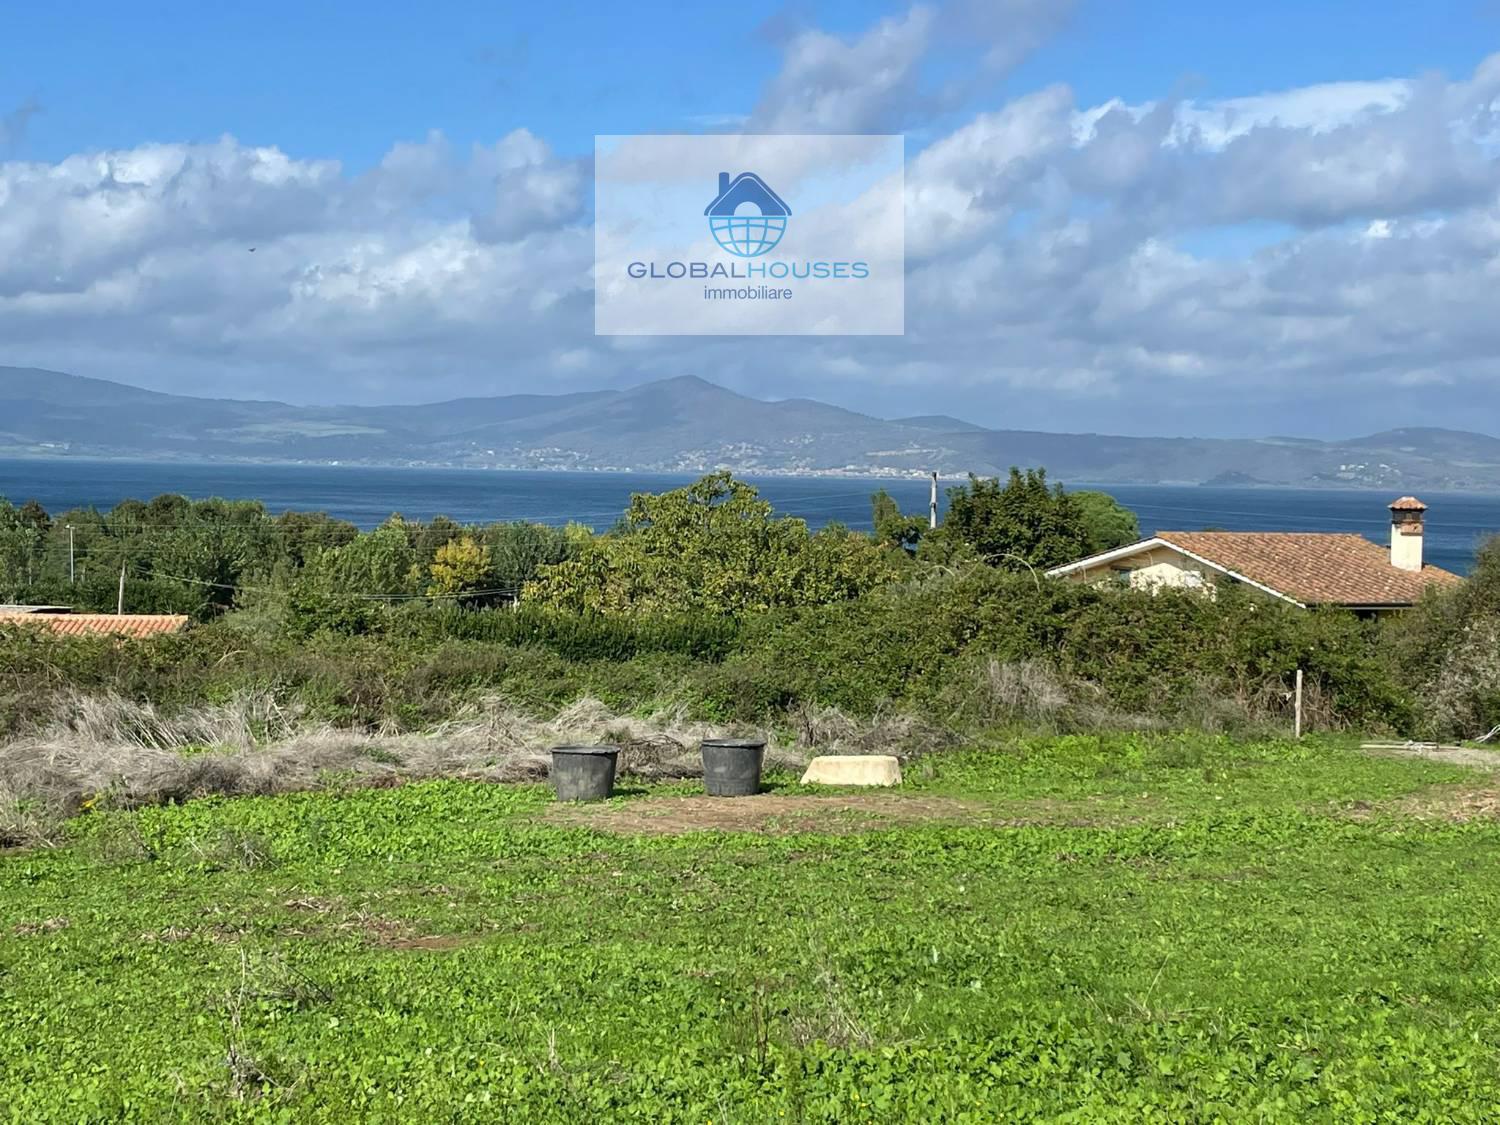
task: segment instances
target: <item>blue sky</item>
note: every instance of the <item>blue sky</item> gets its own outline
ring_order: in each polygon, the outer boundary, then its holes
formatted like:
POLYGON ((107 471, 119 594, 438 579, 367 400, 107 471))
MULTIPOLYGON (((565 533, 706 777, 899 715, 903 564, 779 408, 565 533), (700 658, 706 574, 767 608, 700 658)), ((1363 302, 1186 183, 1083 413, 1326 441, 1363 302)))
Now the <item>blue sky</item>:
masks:
MULTIPOLYGON (((0 105, 10 110, 34 98, 43 108, 28 130, 25 155, 50 160, 92 148, 128 148, 142 141, 205 141, 228 133, 250 144, 274 144, 295 155, 338 156, 355 169, 376 162, 396 139, 419 140, 437 128, 459 144, 489 140, 522 126, 547 137, 565 152, 584 153, 595 135, 699 129, 706 118, 743 113, 779 67, 778 39, 802 26, 855 35, 878 13, 900 15, 904 5, 743 3, 700 5, 687 20, 681 4, 657 1, 619 5, 579 2, 479 5, 442 0, 415 5, 390 0, 325 6, 274 0, 254 5, 152 4, 144 16, 138 6, 86 0, 52 5, 25 5, 7 14, 0 49, 0 105)), ((976 91, 967 108, 998 104, 1005 94, 1060 81, 1070 84, 1083 102, 1144 101, 1178 90, 1202 97, 1233 97, 1339 79, 1380 79, 1432 70, 1464 74, 1500 43, 1500 2, 1449 0, 1428 4, 1268 1, 1252 4, 1200 4, 1169 0, 1096 0, 1080 5, 1061 34, 1006 78, 976 91)), ((934 60, 933 69, 960 66, 965 52, 954 43, 952 60, 934 60)))
POLYGON ((695 373, 756 394, 811 396, 889 414, 939 409, 991 424, 1126 432, 1347 434, 1390 424, 1476 426, 1474 402, 1500 416, 1493 318, 1475 294, 1500 260, 1492 123, 1500 90, 1500 4, 1486 0, 1409 4, 1016 0, 702 5, 687 19, 680 4, 295 4, 274 0, 256 5, 58 3, 8 11, 0 38, 0 363, 38 364, 178 391, 313 401, 414 401, 467 394, 617 385, 695 373), (590 159, 594 135, 735 130, 896 131, 909 136, 909 332, 902 341, 779 341, 748 357, 741 342, 664 340, 630 347, 592 337, 586 312, 590 159), (253 264, 227 253, 241 241, 259 245, 253 264))

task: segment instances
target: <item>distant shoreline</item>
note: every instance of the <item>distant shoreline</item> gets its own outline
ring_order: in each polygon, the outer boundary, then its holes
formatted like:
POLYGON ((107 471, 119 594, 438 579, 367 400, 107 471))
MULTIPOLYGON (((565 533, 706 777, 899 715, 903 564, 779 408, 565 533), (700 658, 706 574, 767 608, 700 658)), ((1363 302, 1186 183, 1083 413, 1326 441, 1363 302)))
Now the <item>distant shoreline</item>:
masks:
MULTIPOLYGON (((0 452, 0 462, 110 464, 173 467, 299 469, 337 470, 342 469, 403 472, 530 473, 585 477, 609 475, 695 478, 726 469, 741 478, 789 478, 891 482, 926 481, 931 475, 926 472, 881 472, 870 470, 744 468, 728 466, 698 468, 556 467, 491 466, 373 461, 330 461, 211 458, 144 457, 121 455, 0 452)), ((1113 486, 1223 489, 1245 491, 1374 492, 1389 490, 1394 494, 1415 489, 1432 494, 1500 496, 1500 489, 1449 487, 1429 484, 1348 482, 1290 483, 1262 482, 1249 483, 1188 480, 1118 479, 1107 481, 1056 476, 1067 489, 1106 489, 1113 486)), ((968 474, 939 473, 940 484, 967 481, 968 474)))

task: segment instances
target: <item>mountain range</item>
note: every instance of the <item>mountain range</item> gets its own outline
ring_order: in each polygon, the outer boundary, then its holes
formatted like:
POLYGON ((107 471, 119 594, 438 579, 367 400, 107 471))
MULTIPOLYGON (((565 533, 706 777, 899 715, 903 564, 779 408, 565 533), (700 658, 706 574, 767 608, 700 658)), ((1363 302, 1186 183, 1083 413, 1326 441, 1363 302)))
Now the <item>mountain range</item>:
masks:
POLYGON ((31 368, 0 367, 0 456, 78 456, 127 459, 361 464, 506 468, 691 472, 726 467, 740 472, 904 476, 928 472, 993 475, 1017 466, 1044 466, 1057 479, 1101 482, 1500 489, 1500 439, 1476 433, 1411 427, 1336 442, 1288 437, 1244 439, 1134 437, 990 429, 944 415, 883 419, 807 399, 760 401, 691 376, 658 381, 624 390, 470 398, 423 405, 305 407, 278 402, 203 398, 153 392, 120 383, 31 368))

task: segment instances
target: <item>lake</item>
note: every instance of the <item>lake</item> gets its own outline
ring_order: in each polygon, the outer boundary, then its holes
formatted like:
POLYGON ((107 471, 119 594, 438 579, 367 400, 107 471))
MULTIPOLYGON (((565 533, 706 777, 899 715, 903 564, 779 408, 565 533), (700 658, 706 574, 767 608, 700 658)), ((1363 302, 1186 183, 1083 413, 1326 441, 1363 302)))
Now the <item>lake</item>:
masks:
MULTIPOLYGON (((289 509, 325 511, 367 529, 396 512, 419 520, 442 514, 464 523, 522 519, 558 525, 573 520, 604 530, 620 516, 633 492, 671 489, 694 479, 691 475, 373 468, 368 467, 121 462, 62 458, 58 459, 0 459, 0 495, 19 503, 35 498, 54 514, 76 507, 108 508, 126 498, 147 499, 162 493, 262 500, 273 513, 289 509)), ((1383 544, 1389 539, 1387 506, 1397 491, 1267 489, 1069 482, 1070 487, 1106 489, 1138 514, 1143 532, 1198 529, 1359 532, 1383 544)), ((927 512, 929 484, 923 479, 879 480, 828 477, 746 476, 779 511, 804 518, 816 526, 835 520, 860 529, 870 528, 870 494, 885 487, 909 513, 927 512)), ((1500 533, 1500 495, 1423 491, 1429 506, 1425 554, 1429 562, 1462 573, 1470 569, 1475 548, 1487 535, 1500 533)))

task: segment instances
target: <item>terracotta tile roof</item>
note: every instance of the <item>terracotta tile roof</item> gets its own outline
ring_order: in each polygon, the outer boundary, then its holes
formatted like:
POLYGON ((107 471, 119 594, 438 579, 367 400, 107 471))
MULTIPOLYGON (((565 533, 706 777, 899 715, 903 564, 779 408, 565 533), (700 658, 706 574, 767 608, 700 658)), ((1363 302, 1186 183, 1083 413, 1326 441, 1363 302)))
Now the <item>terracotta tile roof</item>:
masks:
POLYGON ((1415 497, 1409 496, 1404 496, 1391 503, 1388 507, 1393 511, 1426 511, 1428 506, 1415 497))
POLYGON ((0 626, 15 625, 49 629, 60 634, 73 636, 92 635, 105 635, 138 638, 182 631, 190 623, 186 615, 135 614, 15 613, 0 615, 0 626))
POLYGON ((1418 573, 1391 566, 1389 550, 1355 533, 1162 532, 1156 536, 1172 545, 1305 604, 1336 604, 1356 606, 1391 606, 1415 604, 1428 586, 1458 584, 1461 577, 1429 564, 1418 573))

